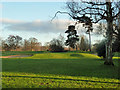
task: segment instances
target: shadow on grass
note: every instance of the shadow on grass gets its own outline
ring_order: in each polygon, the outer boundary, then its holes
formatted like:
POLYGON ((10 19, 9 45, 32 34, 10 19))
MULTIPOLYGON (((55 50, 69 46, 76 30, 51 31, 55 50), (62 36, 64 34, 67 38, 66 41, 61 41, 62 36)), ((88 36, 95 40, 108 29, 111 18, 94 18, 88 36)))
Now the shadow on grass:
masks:
POLYGON ((79 54, 70 54, 71 57, 85 57, 83 55, 79 54))
POLYGON ((107 82, 99 81, 87 80, 74 79, 70 79, 62 78, 58 78, 46 77, 38 77, 26 76, 4 76, 4 75, 1 77, 15 77, 28 78, 35 78, 48 79, 53 79, 62 80, 66 80, 79 81, 90 82, 103 83, 107 83, 116 84, 120 84, 119 82, 107 82))

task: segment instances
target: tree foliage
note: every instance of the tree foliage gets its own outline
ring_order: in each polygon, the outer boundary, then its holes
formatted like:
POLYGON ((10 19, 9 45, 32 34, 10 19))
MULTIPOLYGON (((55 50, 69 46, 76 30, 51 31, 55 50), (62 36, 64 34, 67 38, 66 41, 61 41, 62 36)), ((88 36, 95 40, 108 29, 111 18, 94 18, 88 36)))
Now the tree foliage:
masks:
POLYGON ((61 41, 58 39, 54 39, 50 41, 49 50, 53 52, 60 52, 64 51, 64 49, 62 41, 61 41))
POLYGON ((114 52, 120 52, 120 15, 119 15, 116 20, 115 29, 114 27, 115 30, 114 34, 115 36, 115 40, 113 45, 115 47, 113 48, 114 52))
POLYGON ((38 42, 38 40, 36 38, 32 37, 27 40, 27 39, 24 40, 23 45, 23 50, 28 51, 37 51, 40 47, 40 42, 38 42))
POLYGON ((2 48, 6 51, 14 50, 18 48, 20 48, 21 43, 22 39, 22 37, 15 35, 17 36, 11 35, 9 35, 9 36, 6 40, 2 41, 2 48))
POLYGON ((79 35, 78 37, 77 32, 75 29, 75 26, 71 25, 67 28, 69 29, 64 33, 68 33, 66 43, 65 41, 66 46, 69 46, 74 49, 76 47, 77 49, 76 44, 78 40, 79 42, 79 37, 78 39, 79 35))
POLYGON ((98 45, 97 43, 97 48, 96 49, 97 55, 104 58, 105 60, 106 56, 106 52, 105 45, 105 40, 102 40, 98 45))

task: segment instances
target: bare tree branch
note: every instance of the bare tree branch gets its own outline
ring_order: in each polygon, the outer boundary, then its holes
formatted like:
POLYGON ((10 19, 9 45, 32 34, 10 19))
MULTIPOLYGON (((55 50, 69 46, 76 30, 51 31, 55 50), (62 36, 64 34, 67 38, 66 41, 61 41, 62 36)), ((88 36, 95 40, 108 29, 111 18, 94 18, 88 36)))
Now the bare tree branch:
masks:
POLYGON ((97 10, 106 11, 106 10, 101 8, 95 7, 88 7, 84 9, 90 9, 97 10))
POLYGON ((67 14, 71 17, 73 18, 73 17, 70 13, 66 12, 57 11, 55 14, 55 15, 51 20, 51 21, 56 17, 58 13, 63 14, 67 14))
POLYGON ((92 4, 92 6, 99 5, 106 5, 106 3, 98 3, 90 2, 82 1, 83 3, 92 4))
POLYGON ((118 17, 116 16, 120 15, 120 10, 117 14, 112 17, 113 18, 118 17))
POLYGON ((92 21, 92 23, 97 23, 101 20, 103 19, 101 18, 95 21, 92 21))

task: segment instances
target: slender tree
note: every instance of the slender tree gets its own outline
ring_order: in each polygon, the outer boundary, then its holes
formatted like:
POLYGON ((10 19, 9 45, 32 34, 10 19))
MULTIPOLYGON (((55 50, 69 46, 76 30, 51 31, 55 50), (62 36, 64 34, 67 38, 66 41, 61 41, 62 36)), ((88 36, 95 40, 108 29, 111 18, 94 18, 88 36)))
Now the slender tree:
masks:
POLYGON ((85 36, 82 36, 80 41, 80 45, 79 46, 80 50, 85 51, 87 51, 89 48, 87 37, 86 39, 85 36))

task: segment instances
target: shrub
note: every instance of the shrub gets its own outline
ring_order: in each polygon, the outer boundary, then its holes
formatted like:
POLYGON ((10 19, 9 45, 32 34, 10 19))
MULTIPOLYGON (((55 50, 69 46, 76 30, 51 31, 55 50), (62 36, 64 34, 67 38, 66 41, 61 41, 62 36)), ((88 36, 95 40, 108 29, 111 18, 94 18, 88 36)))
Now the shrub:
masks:
MULTIPOLYGON (((98 56, 103 57, 105 60, 106 56, 106 51, 105 40, 102 40, 97 46, 96 51, 98 55, 98 56)), ((113 54, 112 52, 112 58, 114 55, 114 51, 115 53, 114 49, 115 45, 114 47, 114 42, 112 46, 112 50, 113 54)))
POLYGON ((105 44, 105 40, 102 41, 98 44, 96 48, 96 53, 97 51, 98 56, 105 58, 106 56, 105 44))
POLYGON ((54 39, 50 42, 49 51, 56 52, 63 52, 64 51, 64 47, 63 46, 62 41, 61 41, 57 39, 54 39))

